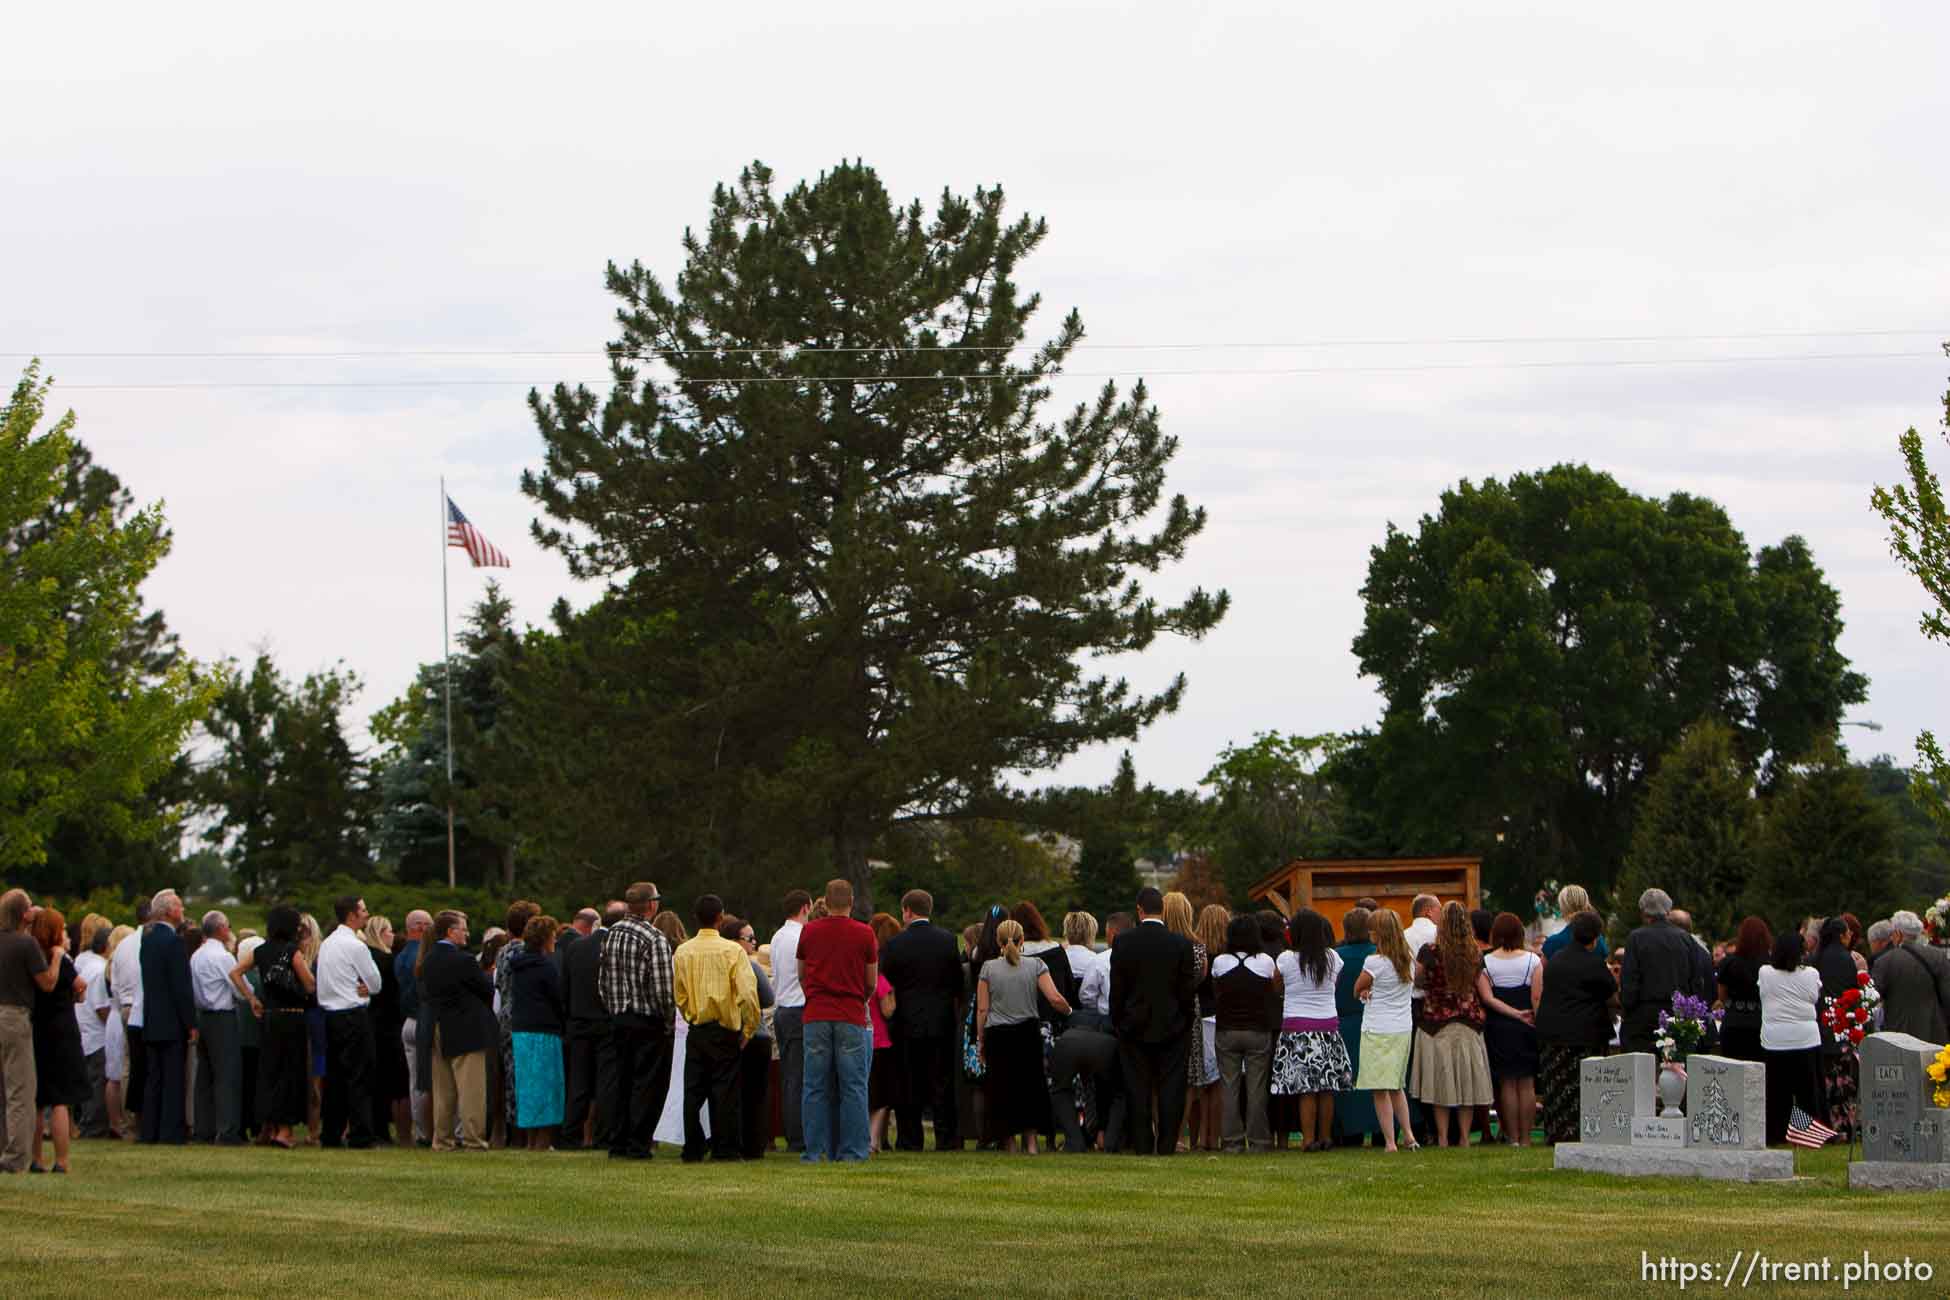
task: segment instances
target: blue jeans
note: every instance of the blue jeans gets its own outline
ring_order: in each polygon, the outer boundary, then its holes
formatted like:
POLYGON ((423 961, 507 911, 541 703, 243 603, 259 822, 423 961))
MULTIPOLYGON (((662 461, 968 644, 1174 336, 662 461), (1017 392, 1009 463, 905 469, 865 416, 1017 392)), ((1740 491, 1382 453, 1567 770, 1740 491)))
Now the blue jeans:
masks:
POLYGON ((805 1145, 802 1161, 865 1161, 868 1156, 869 1115, 868 1088, 872 1033, 868 1027, 833 1021, 809 1021, 804 1024, 803 1124, 805 1145))

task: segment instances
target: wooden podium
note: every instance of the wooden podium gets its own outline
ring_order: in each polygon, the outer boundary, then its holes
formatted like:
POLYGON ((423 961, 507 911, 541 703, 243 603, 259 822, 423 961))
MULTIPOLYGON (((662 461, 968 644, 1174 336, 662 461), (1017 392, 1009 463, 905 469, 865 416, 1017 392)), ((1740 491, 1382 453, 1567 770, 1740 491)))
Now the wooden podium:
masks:
POLYGON ((1481 858, 1454 856, 1423 858, 1331 860, 1296 859, 1251 885, 1248 896, 1290 916, 1303 907, 1311 907, 1332 922, 1337 936, 1341 933, 1341 920, 1360 898, 1370 897, 1396 913, 1405 925, 1411 920, 1410 905, 1416 894, 1433 894, 1445 902, 1456 901, 1473 910, 1479 903, 1481 858))

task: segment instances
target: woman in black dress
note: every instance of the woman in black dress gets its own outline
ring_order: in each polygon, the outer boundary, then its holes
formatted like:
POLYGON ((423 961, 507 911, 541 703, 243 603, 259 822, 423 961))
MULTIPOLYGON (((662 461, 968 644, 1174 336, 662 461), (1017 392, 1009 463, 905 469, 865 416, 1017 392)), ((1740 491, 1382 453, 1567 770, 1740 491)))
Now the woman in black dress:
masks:
POLYGON ((1759 971, 1769 960, 1773 945, 1773 937, 1765 921, 1750 915, 1741 922, 1733 950, 1722 959, 1716 974, 1718 1001, 1725 1014, 1719 1028, 1719 1053, 1729 1058, 1759 1062, 1765 1059, 1761 1043, 1762 1016, 1758 981, 1759 971))
POLYGON ((307 1122, 310 1079, 307 1058, 309 1038, 306 1020, 307 999, 315 989, 315 979, 298 940, 301 918, 295 907, 274 907, 267 916, 267 937, 232 970, 231 981, 249 997, 248 974, 253 970, 260 972, 262 1015, 258 1095, 269 1144, 290 1149, 295 1125, 307 1122))
POLYGON ((68 1173, 72 1108, 87 1104, 91 1092, 74 1009, 79 996, 77 973, 65 950, 66 932, 64 915, 52 908, 43 908, 35 919, 31 932, 48 963, 60 967, 51 991, 35 990, 31 1019, 35 1068, 37 1077, 30 1172, 47 1172, 42 1164, 43 1136, 40 1112, 50 1111, 54 1150, 53 1173, 68 1173))
POLYGON ((381 974, 381 987, 371 996, 368 1011, 375 1047, 371 1094, 371 1127, 377 1141, 385 1143, 389 1133, 396 1132, 404 1145, 411 1136, 411 1116, 406 1110, 409 1082, 401 1033, 402 1021, 399 984, 394 977, 393 957, 394 929, 388 917, 373 914, 361 933, 381 974))

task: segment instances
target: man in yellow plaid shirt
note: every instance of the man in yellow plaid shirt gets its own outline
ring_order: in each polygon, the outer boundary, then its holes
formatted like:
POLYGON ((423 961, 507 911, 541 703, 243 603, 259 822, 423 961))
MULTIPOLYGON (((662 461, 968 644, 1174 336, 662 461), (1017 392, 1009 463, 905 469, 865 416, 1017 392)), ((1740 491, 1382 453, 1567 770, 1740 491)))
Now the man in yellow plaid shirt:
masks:
POLYGON ((741 1160, 739 1053, 758 1027, 760 1014, 756 980, 749 955, 740 944, 722 937, 716 928, 723 911, 722 901, 715 893, 700 897, 693 912, 698 931, 673 954, 673 990, 676 1003, 688 1026, 682 1084, 685 1139, 681 1158, 688 1163, 704 1159, 706 1139, 699 1110, 708 1103, 710 1110, 710 1147, 713 1160, 741 1160))

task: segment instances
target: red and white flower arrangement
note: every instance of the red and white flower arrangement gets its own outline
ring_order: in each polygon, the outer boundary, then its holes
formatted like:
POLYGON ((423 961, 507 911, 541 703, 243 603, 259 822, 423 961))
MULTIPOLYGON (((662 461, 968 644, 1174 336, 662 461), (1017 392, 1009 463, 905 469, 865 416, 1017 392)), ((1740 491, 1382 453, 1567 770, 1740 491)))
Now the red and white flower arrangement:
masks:
POLYGON ((1846 990, 1838 996, 1824 999, 1822 1019, 1845 1054, 1852 1054, 1870 1030, 1874 1012, 1881 1002, 1881 997, 1868 972, 1857 972, 1857 987, 1846 990))

